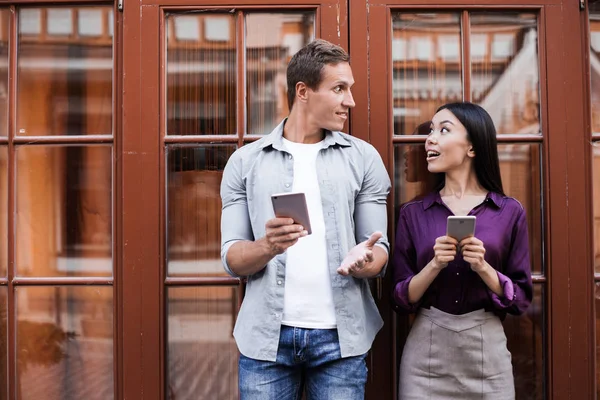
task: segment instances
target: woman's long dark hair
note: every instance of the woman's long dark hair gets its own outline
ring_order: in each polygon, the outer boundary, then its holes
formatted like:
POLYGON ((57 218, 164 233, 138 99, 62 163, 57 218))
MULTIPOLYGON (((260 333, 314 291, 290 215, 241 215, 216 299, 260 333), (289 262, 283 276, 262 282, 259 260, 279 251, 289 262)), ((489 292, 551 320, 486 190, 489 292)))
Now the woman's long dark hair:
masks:
MULTIPOLYGON (((496 130, 490 115, 481 107, 475 104, 468 102, 457 102, 446 104, 440 107, 436 112, 446 109, 452 113, 462 124, 466 128, 468 140, 471 142, 475 155, 473 165, 479 184, 489 191, 498 193, 504 195, 500 171, 496 134, 496 130)), ((445 186, 445 173, 439 173, 435 175, 435 190, 439 191, 445 186)))

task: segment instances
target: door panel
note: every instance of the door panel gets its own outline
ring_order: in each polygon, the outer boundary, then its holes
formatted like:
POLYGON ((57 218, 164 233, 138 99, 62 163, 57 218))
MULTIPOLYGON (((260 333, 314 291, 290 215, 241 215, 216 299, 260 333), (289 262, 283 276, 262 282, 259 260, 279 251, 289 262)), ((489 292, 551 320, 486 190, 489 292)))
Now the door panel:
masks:
MULTIPOLYGON (((132 213, 161 228, 157 237, 152 233, 132 239, 136 249, 158 238, 157 258, 147 257, 143 260, 144 275, 131 268, 124 271, 126 281, 140 280, 140 284, 132 289, 138 293, 156 293, 160 296, 140 298, 128 293, 135 302, 125 302, 125 317, 142 312, 142 322, 124 321, 124 334, 139 332, 144 336, 144 350, 135 350, 124 360, 127 371, 136 367, 134 359, 136 352, 146 369, 135 374, 132 385, 125 381, 125 394, 136 398, 143 387, 144 397, 176 399, 237 399, 237 348, 231 334, 243 293, 243 282, 224 273, 220 258, 220 182, 223 169, 233 151, 271 131, 288 112, 285 72, 288 61, 298 49, 316 37, 325 37, 347 48, 346 6, 342 3, 303 4, 299 2, 266 7, 252 4, 231 6, 162 2, 147 2, 142 6, 141 39, 141 58, 125 62, 125 68, 140 75, 141 87, 125 79, 125 88, 130 87, 130 96, 138 89, 144 106, 142 111, 132 110, 132 115, 143 115, 142 128, 137 128, 133 119, 129 124, 143 132, 144 143, 135 139, 135 133, 126 141, 124 179, 159 202, 153 212, 145 205, 124 204, 132 213), (155 165, 137 174, 125 170, 135 159, 155 165), (141 70, 136 72, 136 62, 141 63, 141 70), (135 183, 139 178, 145 180, 143 185, 135 183)), ((137 253, 126 250, 130 259, 137 253)))
MULTIPOLYGON (((553 354, 569 354, 569 332, 565 326, 574 321, 566 317, 571 306, 564 302, 570 290, 555 280, 567 279, 572 263, 566 241, 573 240, 580 234, 573 229, 569 235, 564 188, 566 177, 565 143, 568 132, 560 121, 567 116, 564 106, 566 70, 550 56, 568 42, 555 34, 568 23, 558 19, 561 1, 535 1, 526 7, 512 1, 487 5, 470 1, 448 1, 435 3, 391 1, 369 6, 369 14, 354 16, 350 24, 366 26, 369 34, 366 42, 354 28, 350 37, 351 49, 369 47, 367 66, 361 75, 354 75, 357 82, 368 78, 369 113, 366 117, 370 128, 369 138, 383 154, 393 180, 390 214, 391 235, 394 230, 399 206, 427 190, 428 186, 423 146, 428 132, 428 122, 440 105, 448 102, 466 100, 480 104, 490 112, 497 128, 502 179, 507 194, 518 199, 526 209, 528 215, 532 268, 535 294, 533 303, 524 316, 506 318, 504 324, 513 358, 517 398, 562 398, 559 394, 569 387, 584 397, 587 389, 577 387, 555 367, 553 354)), ((386 308, 386 331, 378 336, 374 357, 385 363, 385 352, 395 348, 390 367, 393 371, 392 391, 396 392, 397 368, 412 318, 398 317, 386 308), (388 343, 382 343, 390 332, 392 337, 388 343)), ((577 323, 582 335, 588 321, 583 311, 577 323)), ((577 25, 576 7, 569 7, 570 24, 577 25)), ((586 370, 590 364, 576 362, 571 358, 571 367, 586 370)), ((384 293, 391 293, 390 281, 384 281, 384 293)), ((586 220, 584 214, 571 214, 582 223, 586 220)), ((582 372, 579 378, 589 380, 589 376, 582 372)), ((359 2, 353 2, 352 9, 360 7, 359 2)), ((578 250, 585 253, 583 243, 578 250)), ((569 40, 578 39, 574 33, 569 40)), ((580 305, 590 304, 582 299, 580 305)))
POLYGON ((115 217, 118 196, 115 183, 117 143, 115 111, 117 102, 114 88, 116 72, 112 33, 107 22, 114 13, 111 5, 59 4, 50 7, 5 3, 0 13, 0 181, 0 290, 2 299, 0 309, 0 399, 77 397, 110 399, 118 396, 115 377, 118 373, 118 325, 116 316, 118 289, 115 281, 120 265, 115 254, 117 243, 115 217))

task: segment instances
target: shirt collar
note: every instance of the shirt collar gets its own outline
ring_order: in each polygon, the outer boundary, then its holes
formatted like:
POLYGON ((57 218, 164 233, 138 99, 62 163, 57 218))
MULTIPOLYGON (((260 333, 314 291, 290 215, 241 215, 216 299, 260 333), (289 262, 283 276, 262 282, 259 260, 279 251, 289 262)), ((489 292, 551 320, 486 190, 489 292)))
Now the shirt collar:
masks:
MULTIPOLYGON (((288 119, 286 118, 268 135, 264 137, 259 148, 264 149, 271 147, 280 151, 284 151, 283 139, 283 131, 285 123, 288 119)), ((325 130, 325 139, 321 142, 323 149, 337 144, 341 146, 347 147, 352 145, 351 141, 340 132, 325 130)))
MULTIPOLYGON (((444 205, 440 195, 439 191, 435 191, 428 194, 423 200, 423 208, 426 210, 432 206, 436 203, 441 204, 439 205, 444 205)), ((484 201, 484 203, 488 203, 493 204, 497 209, 501 208, 503 200, 503 196, 498 193, 494 192, 488 192, 484 201)))

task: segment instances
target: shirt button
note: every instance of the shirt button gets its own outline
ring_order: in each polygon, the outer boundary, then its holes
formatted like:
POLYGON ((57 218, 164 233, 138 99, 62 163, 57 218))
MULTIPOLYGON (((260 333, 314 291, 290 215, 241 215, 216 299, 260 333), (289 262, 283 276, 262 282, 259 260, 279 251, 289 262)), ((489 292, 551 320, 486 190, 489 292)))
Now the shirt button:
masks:
POLYGON ((455 303, 458 303, 458 300, 456 300, 455 303))
POLYGON ((458 276, 459 274, 457 271, 456 275, 458 276))
POLYGON ((275 313, 274 316, 277 318, 279 318, 279 314, 275 313))
POLYGON ((289 182, 288 184, 287 182, 285 185, 286 188, 289 188, 290 186, 289 182))
POLYGON ((278 285, 281 285, 282 283, 281 279, 280 281, 279 279, 277 282, 278 285))

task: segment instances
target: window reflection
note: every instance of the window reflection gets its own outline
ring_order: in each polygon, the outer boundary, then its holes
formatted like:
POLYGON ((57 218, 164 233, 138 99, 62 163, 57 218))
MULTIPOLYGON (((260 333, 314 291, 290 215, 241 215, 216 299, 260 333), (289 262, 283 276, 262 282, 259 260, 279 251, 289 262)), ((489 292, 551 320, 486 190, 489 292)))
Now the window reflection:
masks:
POLYGON ((7 221, 8 213, 8 151, 7 146, 0 145, 0 278, 6 277, 8 262, 8 219, 7 221))
POLYGON ((173 146, 168 148, 167 155, 168 174, 167 179, 167 218, 168 235, 167 252, 168 256, 167 267, 169 275, 225 275, 220 256, 220 226, 221 209, 220 186, 223 168, 236 147, 231 145, 208 145, 199 147, 185 146, 173 146))
POLYGON ((8 340, 7 336, 8 332, 7 328, 8 320, 8 313, 7 292, 8 288, 5 286, 0 286, 0 400, 6 400, 8 397, 8 357, 7 359, 8 351, 8 340))
POLYGON ((541 284, 535 284, 534 289, 534 297, 530 306, 522 316, 507 316, 503 323, 507 338, 507 346, 511 353, 515 385, 517 399, 523 399, 540 400, 544 398, 544 364, 545 340, 544 336, 545 328, 544 289, 541 284))
POLYGON ((108 145, 80 146, 29 146, 16 147, 17 164, 16 187, 16 253, 17 275, 22 276, 112 276, 112 147, 108 145))
POLYGON ((237 86, 235 17, 229 14, 211 14, 168 14, 166 19, 167 43, 166 89, 167 93, 167 122, 166 129, 168 135, 215 135, 236 133, 236 94, 237 86))
MULTIPOLYGON (((596 343, 596 364, 600 366, 600 282, 596 282, 595 285, 595 321, 596 343)), ((600 398, 600 368, 596 367, 596 399, 600 398)))
POLYGON ((414 133, 418 125, 431 117, 440 105, 450 102, 462 100, 463 94, 462 83, 461 44, 460 14, 432 13, 411 14, 407 13, 394 13, 392 17, 393 116, 394 120, 394 134, 401 135, 414 133))
POLYGON ((168 400, 216 399, 231 400, 238 399, 237 374, 238 351, 232 334, 238 305, 238 287, 220 287, 172 288, 168 288, 168 335, 168 361, 166 390, 168 400))
POLYGON ((9 53, 9 49, 8 45, 9 35, 10 11, 6 8, 0 8, 0 136, 7 136, 8 128, 8 75, 9 53))
POLYGON ((595 272, 600 274, 600 142, 593 142, 592 149, 593 154, 592 161, 593 196, 593 204, 594 238, 594 258, 595 272))
POLYGON ((600 133, 600 3, 596 2, 591 2, 588 6, 589 11, 590 47, 590 67, 591 89, 590 93, 591 97, 592 125, 592 132, 596 133, 600 133))
POLYGON ((396 216, 396 223, 400 206, 403 204, 421 197, 429 193, 433 188, 433 176, 428 172, 426 159, 425 146, 421 142, 420 144, 407 144, 395 145, 394 150, 394 192, 396 216))
POLYGON ((543 273, 543 207, 542 186, 541 145, 535 144, 500 144, 498 148, 501 175, 505 194, 518 200, 523 206, 527 214, 531 265, 532 273, 543 273))
POLYGON ((17 399, 96 399, 101 400, 114 398, 113 365, 113 287, 44 287, 15 288, 17 327, 17 362, 17 399))
POLYGON ((490 113, 498 133, 525 134, 540 134, 540 106, 539 69, 537 20, 534 14, 502 12, 471 13, 471 40, 473 44, 471 51, 471 77, 472 101, 480 105, 490 113))
POLYGON ((82 14, 71 8, 22 8, 18 12, 19 25, 17 68, 17 134, 41 136, 54 135, 112 135, 112 77, 113 71, 112 40, 108 32, 108 25, 103 22, 99 25, 90 23, 89 28, 102 33, 90 36, 90 30, 73 31, 74 27, 79 26, 74 19, 83 18, 94 10, 108 16, 112 11, 111 5, 106 7, 81 8, 82 14), (46 32, 42 31, 41 26, 46 28, 46 32))
POLYGON ((247 134, 269 134, 288 113, 286 71, 288 63, 292 56, 305 45, 314 39, 315 33, 314 12, 300 13, 272 14, 254 13, 246 15, 246 34, 245 38, 246 48, 247 100, 247 134))

